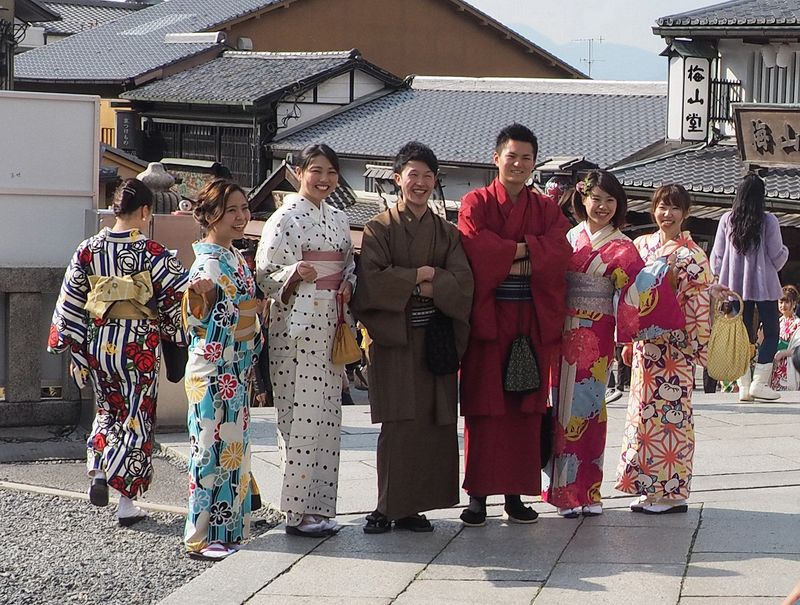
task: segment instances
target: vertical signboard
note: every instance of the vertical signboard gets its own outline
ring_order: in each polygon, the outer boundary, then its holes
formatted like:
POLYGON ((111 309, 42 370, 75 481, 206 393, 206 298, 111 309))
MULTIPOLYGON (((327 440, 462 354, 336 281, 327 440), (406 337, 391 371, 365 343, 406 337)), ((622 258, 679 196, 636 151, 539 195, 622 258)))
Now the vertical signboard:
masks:
POLYGON ((708 121, 710 111, 709 107, 710 101, 710 62, 707 58, 691 57, 684 58, 683 89, 682 139, 686 141, 703 141, 707 139, 709 130, 708 121))

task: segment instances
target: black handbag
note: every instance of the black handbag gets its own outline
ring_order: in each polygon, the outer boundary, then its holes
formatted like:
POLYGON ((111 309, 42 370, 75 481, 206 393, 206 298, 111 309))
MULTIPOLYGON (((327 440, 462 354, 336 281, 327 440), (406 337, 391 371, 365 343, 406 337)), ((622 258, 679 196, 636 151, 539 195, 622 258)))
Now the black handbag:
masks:
POLYGON ((446 375, 456 373, 459 367, 459 359, 455 344, 455 335, 452 320, 437 309, 430 321, 425 328, 425 344, 426 360, 428 368, 433 375, 446 375))
POLYGON ((797 347, 792 350, 791 361, 795 370, 800 373, 800 347, 797 347))
POLYGON ((505 392, 519 393, 536 392, 540 387, 540 379, 538 366, 529 337, 520 333, 511 343, 504 378, 504 388, 505 392))
POLYGON ((186 365, 188 361, 188 347, 184 346, 179 346, 173 342, 165 339, 161 339, 162 358, 165 364, 165 371, 167 379, 171 382, 178 383, 184 378, 186 365))

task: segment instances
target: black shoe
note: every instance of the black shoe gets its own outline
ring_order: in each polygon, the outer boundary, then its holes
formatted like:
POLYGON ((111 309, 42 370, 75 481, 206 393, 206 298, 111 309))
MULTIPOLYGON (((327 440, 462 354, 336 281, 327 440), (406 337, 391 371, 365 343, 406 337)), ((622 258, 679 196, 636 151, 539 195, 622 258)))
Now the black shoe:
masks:
POLYGON ((89 497, 90 501, 94 506, 103 507, 107 506, 109 502, 109 493, 106 479, 100 478, 94 478, 89 489, 89 497))
POLYGON ((375 511, 365 517, 367 522, 363 528, 364 533, 371 534, 379 534, 389 532, 392 527, 391 521, 384 515, 378 511, 375 511))
POLYGON ((262 502, 260 494, 256 493, 251 493, 251 511, 256 511, 262 507, 262 502))
POLYGON ((314 531, 310 530, 302 530, 297 527, 291 526, 286 526, 285 531, 286 534, 296 536, 314 538, 322 538, 329 537, 335 533, 330 530, 318 530, 314 531))
POLYGON ((353 400, 349 391, 345 391, 343 392, 342 393, 342 405, 355 405, 354 401, 353 400))
POLYGON ((461 513, 460 518, 465 526, 474 527, 484 526, 486 523, 486 496, 482 497, 470 496, 469 506, 461 513))
POLYGON ((530 507, 524 505, 519 496, 506 496, 506 502, 504 507, 505 517, 510 523, 527 524, 535 523, 538 518, 538 513, 530 507))
POLYGON ((416 514, 410 516, 395 520, 394 525, 396 529, 403 529, 415 532, 425 533, 428 532, 432 532, 434 529, 433 525, 427 519, 423 514, 416 514))
POLYGON ((144 515, 140 515, 129 517, 118 517, 118 525, 122 527, 130 527, 140 522, 147 518, 147 514, 142 514, 144 515))

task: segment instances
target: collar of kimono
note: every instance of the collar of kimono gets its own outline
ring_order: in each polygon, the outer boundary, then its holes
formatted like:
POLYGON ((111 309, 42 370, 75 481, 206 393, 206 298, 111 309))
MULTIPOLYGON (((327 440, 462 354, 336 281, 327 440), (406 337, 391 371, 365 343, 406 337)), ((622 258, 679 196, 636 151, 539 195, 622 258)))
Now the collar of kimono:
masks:
POLYGON ((618 239, 626 238, 613 224, 609 224, 598 231, 594 233, 592 233, 589 227, 588 221, 583 221, 582 225, 594 249, 598 248, 610 241, 618 239))
POLYGON ((107 227, 100 232, 101 237, 114 242, 127 243, 133 242, 147 238, 137 229, 133 229, 125 231, 113 231, 111 228, 107 227))
POLYGON ((680 233, 678 237, 667 242, 662 245, 660 238, 660 231, 653 234, 654 245, 655 250, 660 248, 659 253, 660 256, 667 256, 671 254, 676 250, 683 247, 690 247, 694 244, 689 231, 684 231, 680 233))
POLYGON ((208 242, 197 241, 193 245, 193 250, 196 257, 203 255, 216 257, 223 261, 230 266, 235 268, 239 265, 240 253, 234 249, 230 249, 208 242))
POLYGON ((283 203, 293 203, 297 206, 309 211, 314 219, 318 221, 326 215, 325 209, 326 203, 324 200, 318 205, 303 196, 295 193, 287 195, 283 203))
POLYGON ((427 217, 427 215, 431 213, 429 206, 419 219, 404 201, 399 201, 396 206, 398 208, 398 212, 399 216, 403 217, 407 222, 414 221, 420 222, 427 217))

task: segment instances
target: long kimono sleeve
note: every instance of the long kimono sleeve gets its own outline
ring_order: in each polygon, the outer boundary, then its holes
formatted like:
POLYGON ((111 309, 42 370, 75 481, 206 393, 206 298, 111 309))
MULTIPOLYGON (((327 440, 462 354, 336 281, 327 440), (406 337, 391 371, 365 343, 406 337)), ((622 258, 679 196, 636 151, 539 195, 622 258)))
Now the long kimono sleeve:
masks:
POLYGON ((545 224, 541 235, 525 235, 531 266, 531 288, 535 310, 538 319, 541 344, 555 344, 561 342, 563 326, 563 319, 566 314, 566 288, 565 275, 572 252, 572 247, 567 239, 566 235, 570 228, 570 224, 558 206, 548 199, 547 203, 542 204, 542 218, 545 224))
POLYGON ((362 322, 373 340, 379 344, 386 346, 403 346, 408 342, 406 313, 406 309, 416 284, 416 269, 394 266, 391 261, 388 228, 375 221, 371 221, 365 226, 358 268, 358 286, 353 297, 352 308, 357 319, 362 322))
POLYGON ((161 252, 154 259, 152 271, 153 283, 160 286, 155 288, 161 335, 162 337, 176 344, 184 346, 188 344, 188 337, 182 325, 181 308, 181 301, 188 284, 188 272, 178 259, 159 245, 161 252))
POLYGON ((256 256, 257 282, 264 293, 278 301, 282 301, 285 289, 300 280, 297 271, 297 265, 302 259, 302 229, 292 221, 290 215, 276 213, 268 220, 263 229, 261 239, 256 256))
POLYGON ((89 291, 88 268, 92 254, 85 243, 79 247, 66 270, 53 315, 48 340, 48 351, 55 354, 70 350, 73 363, 73 376, 81 389, 86 385, 89 374, 89 368, 86 356, 86 341, 89 318, 84 308, 89 291))
POLYGON ((618 303, 616 307, 616 326, 617 342, 621 344, 631 342, 640 330, 641 294, 637 286, 637 277, 645 266, 635 247, 631 245, 629 250, 623 252, 620 265, 613 270, 611 278, 616 290, 618 298, 618 303))
POLYGON ((467 346, 469 330, 469 321, 473 296, 474 282, 471 269, 462 245, 459 233, 455 232, 451 236, 447 253, 447 259, 444 267, 436 267, 433 282, 433 298, 435 306, 444 314, 452 319, 455 323, 456 343, 459 356, 463 355, 467 346))
MULTIPOLYGON (((474 293, 473 314, 481 320, 474 322, 472 328, 474 336, 481 340, 494 340, 497 336, 497 329, 495 308, 494 291, 508 276, 516 254, 517 242, 503 238, 486 227, 485 202, 476 192, 471 192, 462 199, 458 220, 458 227, 462 237, 463 247, 470 264, 474 280, 474 293)), ((566 228, 561 236, 565 236, 566 228)), ((568 255, 570 251, 567 243, 568 255)))
POLYGON ((209 363, 219 366, 230 365, 234 360, 234 327, 238 319, 238 310, 230 296, 226 292, 225 284, 231 280, 223 275, 219 260, 210 258, 199 266, 193 267, 192 278, 210 279, 215 285, 215 302, 208 308, 204 298, 190 290, 186 291, 184 299, 184 317, 187 329, 197 333, 198 339, 193 346, 194 352, 202 356, 209 363))
POLYGON ((707 288, 714 281, 708 259, 702 249, 695 245, 692 249, 692 256, 678 265, 678 286, 679 300, 682 304, 684 311, 688 344, 694 356, 694 362, 703 366, 707 365, 707 352, 711 328, 711 298, 707 288))

